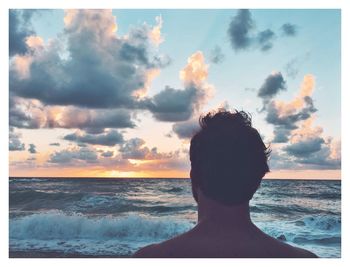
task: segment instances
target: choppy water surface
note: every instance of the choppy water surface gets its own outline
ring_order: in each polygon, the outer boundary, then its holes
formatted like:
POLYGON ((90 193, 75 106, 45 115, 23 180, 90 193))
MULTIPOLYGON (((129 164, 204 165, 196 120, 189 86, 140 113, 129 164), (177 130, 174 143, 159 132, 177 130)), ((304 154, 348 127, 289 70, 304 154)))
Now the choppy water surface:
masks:
MULTIPOLYGON (((10 246, 10 253, 48 252, 65 253, 76 255, 102 256, 106 255, 118 257, 130 255, 142 246, 167 239, 190 229, 196 223, 196 205, 191 194, 190 183, 187 179, 45 179, 25 178, 27 179, 10 179, 10 232, 9 236, 10 246)), ((341 181, 264 180, 251 204, 252 219, 263 231, 286 242, 311 250, 321 257, 340 257, 341 233, 341 181)))

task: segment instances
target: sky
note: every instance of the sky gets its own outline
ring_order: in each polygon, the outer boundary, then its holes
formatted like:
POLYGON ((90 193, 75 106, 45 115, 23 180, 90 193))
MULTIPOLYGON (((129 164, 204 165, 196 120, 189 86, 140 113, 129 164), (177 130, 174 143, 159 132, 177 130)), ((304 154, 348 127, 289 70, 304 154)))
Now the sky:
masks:
POLYGON ((244 110, 252 114, 252 123, 272 150, 269 162, 271 171, 266 178, 311 178, 315 179, 340 178, 341 150, 340 105, 341 101, 340 78, 340 10, 287 10, 270 9, 252 10, 215 9, 211 10, 121 10, 9 10, 9 176, 57 177, 188 177, 190 166, 188 154, 190 137, 198 130, 198 119, 201 114, 220 108, 244 110))

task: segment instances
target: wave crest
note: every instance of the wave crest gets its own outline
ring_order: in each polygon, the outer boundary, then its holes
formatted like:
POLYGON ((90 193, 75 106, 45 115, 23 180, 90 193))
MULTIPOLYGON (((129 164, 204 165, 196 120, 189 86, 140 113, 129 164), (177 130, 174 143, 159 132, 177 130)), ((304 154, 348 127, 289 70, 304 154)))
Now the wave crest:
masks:
POLYGON ((119 240, 123 239, 128 240, 158 240, 170 238, 186 231, 194 226, 190 222, 177 220, 165 219, 159 219, 153 220, 143 217, 135 215, 131 215, 124 217, 108 217, 90 218, 77 214, 68 215, 60 212, 47 212, 49 213, 36 214, 12 219, 10 225, 10 239, 32 239, 43 240, 58 239, 62 240, 79 239, 98 239, 106 240, 118 238, 119 240))

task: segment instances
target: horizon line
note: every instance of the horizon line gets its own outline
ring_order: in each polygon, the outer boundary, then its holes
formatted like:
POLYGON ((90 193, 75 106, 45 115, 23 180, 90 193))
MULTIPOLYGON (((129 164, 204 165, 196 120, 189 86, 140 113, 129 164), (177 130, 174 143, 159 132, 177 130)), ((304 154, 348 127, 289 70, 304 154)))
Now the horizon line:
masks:
MULTIPOLYGON (((9 179, 31 179, 35 178, 40 179, 50 179, 48 178, 57 179, 190 179, 190 177, 112 177, 90 176, 86 176, 88 177, 80 176, 28 176, 9 176, 9 179)), ((341 181, 341 178, 277 178, 265 177, 261 179, 264 180, 305 180, 324 181, 341 181)))

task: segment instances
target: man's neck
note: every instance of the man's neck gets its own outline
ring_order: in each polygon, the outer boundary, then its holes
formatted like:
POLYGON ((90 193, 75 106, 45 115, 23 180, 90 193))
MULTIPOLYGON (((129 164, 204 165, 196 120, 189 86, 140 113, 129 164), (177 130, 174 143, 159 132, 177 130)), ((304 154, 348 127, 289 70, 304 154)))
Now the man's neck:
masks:
POLYGON ((253 224, 250 217, 249 202, 237 205, 224 205, 218 202, 205 197, 201 197, 198 202, 198 224, 205 225, 216 225, 225 228, 225 227, 234 228, 244 228, 253 226, 253 224))

